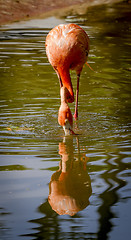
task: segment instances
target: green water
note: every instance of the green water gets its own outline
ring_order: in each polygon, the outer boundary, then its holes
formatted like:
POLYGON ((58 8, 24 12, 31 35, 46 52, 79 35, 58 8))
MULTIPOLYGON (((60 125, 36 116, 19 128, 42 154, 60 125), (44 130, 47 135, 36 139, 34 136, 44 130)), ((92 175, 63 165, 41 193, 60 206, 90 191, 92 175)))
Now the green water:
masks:
MULTIPOLYGON (((1 26, 0 33, 0 108, 1 115, 0 122, 0 167, 1 171, 0 178, 0 240, 9 239, 13 240, 26 239, 83 239, 117 240, 130 239, 131 232, 130 223, 131 186, 130 173, 131 145, 130 141, 131 105, 131 24, 130 4, 123 3, 111 6, 102 6, 91 8, 85 13, 79 15, 71 11, 60 19, 53 16, 47 19, 33 20, 1 26), (71 22, 79 24, 90 36, 90 51, 88 61, 94 71, 85 66, 82 72, 80 82, 79 111, 79 119, 74 124, 74 130, 80 134, 75 137, 64 137, 64 133, 57 121, 58 111, 60 104, 58 79, 47 59, 44 45, 46 36, 51 28, 58 24, 71 22), (52 209, 47 199, 52 197, 54 187, 63 189, 60 195, 63 200, 60 208, 61 214, 70 207, 69 215, 59 215, 57 207, 52 209)), ((76 88, 76 75, 73 71, 71 75, 74 88, 76 88)), ((59 202, 58 192, 53 198, 55 203, 59 202)), ((74 114, 74 104, 70 104, 71 110, 74 114)))

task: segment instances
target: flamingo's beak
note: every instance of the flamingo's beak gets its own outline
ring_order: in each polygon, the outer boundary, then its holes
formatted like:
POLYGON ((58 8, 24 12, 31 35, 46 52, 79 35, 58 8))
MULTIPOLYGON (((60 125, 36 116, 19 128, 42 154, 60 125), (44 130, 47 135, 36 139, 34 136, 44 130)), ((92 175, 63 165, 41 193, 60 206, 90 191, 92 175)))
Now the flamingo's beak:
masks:
POLYGON ((74 135, 75 135, 74 131, 72 129, 68 129, 63 126, 64 132, 65 132, 65 136, 74 135))
POLYGON ((68 119, 66 119, 65 124, 63 127, 65 134, 65 136, 71 135, 75 135, 74 130, 73 132, 72 127, 69 122, 68 119))
POLYGON ((71 134, 72 135, 76 135, 74 131, 72 129, 70 130, 71 134))

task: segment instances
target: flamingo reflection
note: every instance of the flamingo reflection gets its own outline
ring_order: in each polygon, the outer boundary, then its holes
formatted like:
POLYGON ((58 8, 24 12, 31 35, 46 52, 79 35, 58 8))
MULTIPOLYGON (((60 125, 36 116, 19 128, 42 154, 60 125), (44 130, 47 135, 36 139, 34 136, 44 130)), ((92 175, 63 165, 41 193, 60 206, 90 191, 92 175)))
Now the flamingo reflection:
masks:
POLYGON ((88 206, 89 204, 89 196, 90 198, 92 192, 91 185, 91 181, 89 176, 87 172, 87 166, 86 168, 87 159, 85 156, 81 156, 80 151, 78 138, 76 138, 77 140, 78 152, 77 156, 78 157, 74 156, 73 145, 73 137, 69 136, 71 137, 65 137, 63 141, 64 142, 59 143, 59 153, 61 157, 60 165, 59 166, 59 170, 57 171, 52 175, 51 180, 49 186, 49 194, 48 199, 49 203, 54 211, 61 215, 67 214, 72 216, 76 214, 77 212, 82 210, 88 206))

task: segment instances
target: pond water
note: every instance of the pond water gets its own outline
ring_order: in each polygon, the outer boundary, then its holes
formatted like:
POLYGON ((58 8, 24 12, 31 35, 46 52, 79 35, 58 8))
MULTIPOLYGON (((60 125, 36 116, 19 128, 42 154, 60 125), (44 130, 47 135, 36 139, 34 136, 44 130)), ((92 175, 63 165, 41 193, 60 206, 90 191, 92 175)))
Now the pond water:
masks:
MULTIPOLYGON (((0 167, 1 171, 0 178, 0 239, 20 240, 25 239, 84 239, 117 240, 130 239, 131 234, 130 221, 131 188, 130 169, 131 149, 130 134, 131 112, 130 106, 131 100, 131 54, 131 24, 130 4, 122 3, 117 5, 93 7, 79 15, 71 10, 60 18, 53 16, 47 19, 40 19, 6 25, 0 27, 0 81, 1 85, 0 100, 1 117, 0 122, 0 133, 1 141, 0 152, 0 167), (60 103, 59 90, 59 84, 56 74, 48 62, 45 52, 45 38, 51 28, 58 24, 72 22, 78 24, 87 32, 90 38, 90 51, 88 61, 94 71, 85 66, 82 72, 80 82, 79 111, 79 119, 74 124, 74 129, 80 135, 65 137, 62 129, 58 124, 57 120, 60 103)), ((73 71, 71 75, 74 88, 76 88, 76 75, 73 71)), ((74 110, 73 102, 70 107, 73 114, 74 110)))

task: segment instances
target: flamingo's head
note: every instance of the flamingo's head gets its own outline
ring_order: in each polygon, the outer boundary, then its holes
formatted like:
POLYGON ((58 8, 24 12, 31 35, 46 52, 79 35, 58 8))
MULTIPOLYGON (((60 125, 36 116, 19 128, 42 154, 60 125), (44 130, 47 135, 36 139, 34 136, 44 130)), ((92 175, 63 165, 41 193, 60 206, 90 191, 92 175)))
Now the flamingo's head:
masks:
POLYGON ((66 136, 69 135, 75 134, 72 129, 73 127, 73 119, 71 111, 67 103, 67 101, 66 96, 67 98, 68 89, 64 86, 62 87, 61 87, 60 91, 61 101, 61 105, 59 109, 58 116, 58 121, 61 126, 62 126, 66 136))

